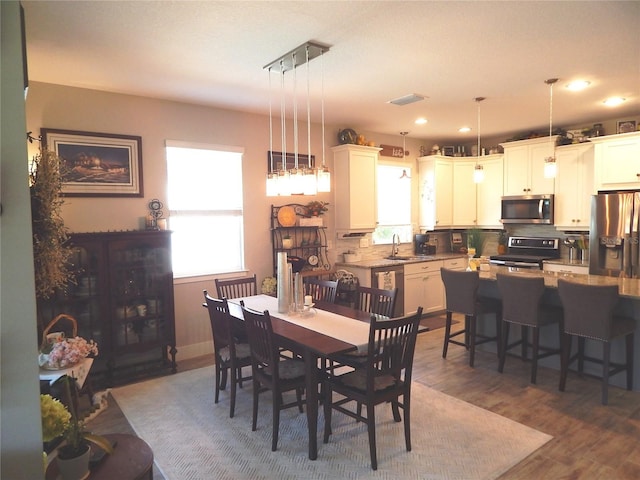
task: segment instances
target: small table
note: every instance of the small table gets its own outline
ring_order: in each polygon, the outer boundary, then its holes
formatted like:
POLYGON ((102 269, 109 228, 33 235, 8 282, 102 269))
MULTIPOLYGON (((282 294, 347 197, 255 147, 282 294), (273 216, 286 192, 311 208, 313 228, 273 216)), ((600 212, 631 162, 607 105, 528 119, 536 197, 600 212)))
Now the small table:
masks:
MULTIPOLYGON (((95 466, 90 469, 89 480, 153 480, 153 452, 145 441, 133 435, 123 434, 107 434, 103 436, 113 442, 117 442, 112 454, 108 454, 95 466)), ((54 459, 49 465, 46 472, 45 480, 57 480, 59 475, 57 463, 54 459)))

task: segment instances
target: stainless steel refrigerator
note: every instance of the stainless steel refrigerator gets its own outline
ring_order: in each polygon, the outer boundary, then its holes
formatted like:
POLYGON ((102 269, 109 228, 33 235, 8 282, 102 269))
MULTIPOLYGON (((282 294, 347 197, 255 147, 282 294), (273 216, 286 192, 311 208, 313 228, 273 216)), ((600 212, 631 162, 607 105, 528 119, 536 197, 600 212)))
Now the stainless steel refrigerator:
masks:
POLYGON ((640 208, 640 192, 626 192, 624 193, 603 193, 593 196, 591 206, 590 241, 590 255, 589 270, 590 274, 632 278, 640 278, 639 252, 640 208))

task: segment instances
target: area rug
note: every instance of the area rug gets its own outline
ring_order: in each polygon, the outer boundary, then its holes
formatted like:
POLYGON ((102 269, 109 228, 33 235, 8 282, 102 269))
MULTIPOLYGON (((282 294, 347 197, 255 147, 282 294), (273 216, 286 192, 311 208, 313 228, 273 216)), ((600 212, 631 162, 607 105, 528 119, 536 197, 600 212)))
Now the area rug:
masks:
POLYGON ((366 426, 337 412, 333 416, 333 433, 328 444, 322 444, 323 415, 319 416, 319 452, 317 461, 308 460, 306 416, 294 408, 281 412, 279 445, 276 452, 271 452, 271 404, 268 394, 261 395, 257 432, 251 432, 251 385, 238 390, 235 418, 229 418, 229 397, 227 391, 221 392, 220 403, 213 404, 214 367, 206 367, 140 383, 112 389, 112 394, 136 433, 152 447, 158 468, 168 480, 253 479, 388 479, 409 478, 432 479, 494 479, 550 440, 550 436, 417 383, 412 387, 412 452, 406 452, 402 424, 393 422, 390 405, 380 405, 377 410, 378 471, 371 471, 366 426))
MULTIPOLYGON (((445 327, 446 321, 446 316, 442 315, 426 316, 420 320, 420 324, 418 332, 419 333, 436 330, 445 327)), ((457 324, 459 321, 453 320, 451 325, 457 324)))

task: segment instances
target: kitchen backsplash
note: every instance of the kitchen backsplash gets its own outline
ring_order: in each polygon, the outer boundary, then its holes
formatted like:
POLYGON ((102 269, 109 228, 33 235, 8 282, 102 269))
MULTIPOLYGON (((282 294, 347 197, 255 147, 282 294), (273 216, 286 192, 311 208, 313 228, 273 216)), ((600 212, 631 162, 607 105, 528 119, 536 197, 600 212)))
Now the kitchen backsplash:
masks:
MULTIPOLYGON (((360 238, 337 239, 336 245, 337 261, 343 262, 343 253, 349 251, 360 255, 362 260, 375 259, 390 255, 391 249, 391 244, 373 245, 371 235, 369 233, 364 237, 369 246, 361 247, 360 238)), ((540 225, 512 225, 507 228, 508 236, 529 236, 555 238, 561 239, 561 258, 567 260, 569 259, 569 249, 562 242, 567 237, 579 237, 581 233, 561 232, 556 230, 554 226, 540 225)), ((426 232, 430 236, 429 241, 436 246, 436 254, 452 252, 451 243, 451 231, 426 232)), ((498 231, 494 230, 482 232, 483 243, 482 256, 489 256, 497 254, 498 242, 498 231)), ((399 247, 398 255, 414 255, 413 243, 402 243, 399 247)), ((466 230, 451 230, 462 232, 463 236, 463 244, 466 244, 466 230)), ((588 239, 588 232, 583 232, 584 238, 588 239)))

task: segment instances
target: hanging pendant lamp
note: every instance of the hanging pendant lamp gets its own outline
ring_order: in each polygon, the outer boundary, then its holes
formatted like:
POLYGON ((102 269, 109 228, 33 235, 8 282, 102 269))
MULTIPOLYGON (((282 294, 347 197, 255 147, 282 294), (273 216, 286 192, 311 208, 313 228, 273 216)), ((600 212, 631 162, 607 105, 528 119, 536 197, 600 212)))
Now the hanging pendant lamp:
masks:
POLYGON ((480 104, 486 97, 475 97, 474 99, 477 104, 477 141, 476 164, 474 168, 473 177, 474 183, 482 183, 484 180, 484 172, 483 167, 478 161, 478 157, 482 156, 481 155, 480 126, 480 104))
MULTIPOLYGON (((311 77, 309 69, 309 62, 318 56, 322 57, 329 47, 315 42, 306 42, 264 67, 271 74, 271 70, 281 72, 280 105, 281 135, 281 153, 282 167, 274 171, 272 100, 270 95, 269 112, 270 147, 269 166, 269 171, 266 179, 268 196, 281 195, 314 195, 318 192, 330 192, 330 178, 329 171, 325 164, 325 153, 324 96, 324 80, 322 71, 322 167, 317 172, 312 163, 311 146, 310 83, 311 77), (298 67, 307 63, 307 142, 308 152, 306 162, 299 152, 298 91, 298 83, 297 79, 298 67), (293 168, 288 167, 286 122, 285 73, 292 71, 293 95, 293 104, 292 108, 293 122, 293 168)), ((271 94, 271 76, 269 82, 271 94)))
MULTIPOLYGON (((403 138, 403 148, 402 153, 403 161, 406 154, 406 135, 410 132, 406 131, 403 131, 399 133, 401 134, 403 138)), ((411 179, 411 177, 407 174, 405 169, 403 169, 402 174, 399 178, 402 179, 411 179)))
MULTIPOLYGON (((553 143, 551 156, 545 158, 544 171, 544 178, 555 178, 557 171, 557 167, 555 155, 555 139, 553 143)), ((552 126, 553 108, 553 85, 559 80, 556 78, 552 78, 544 81, 548 86, 549 84, 550 94, 549 133, 550 140, 552 140, 553 134, 552 126)))

